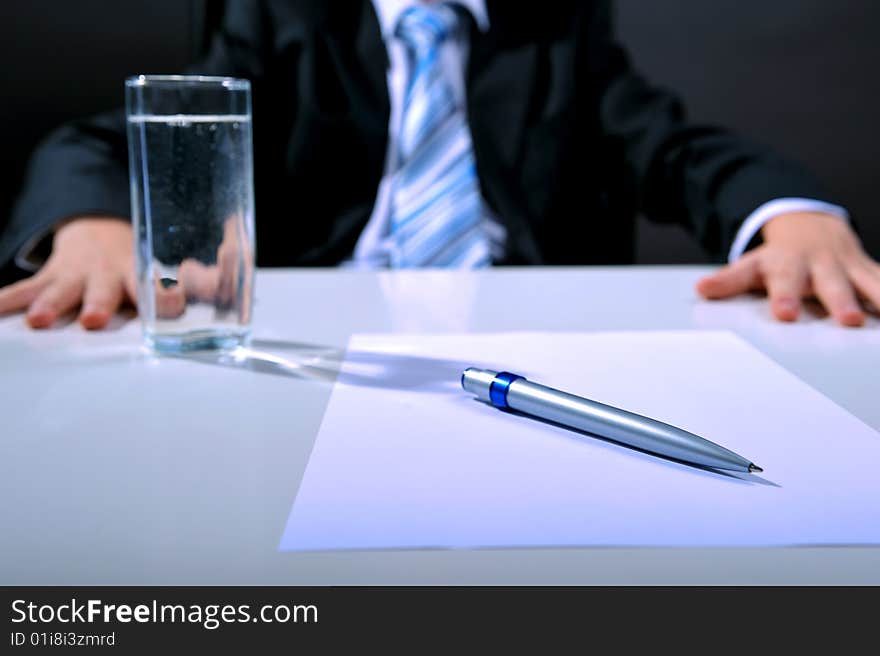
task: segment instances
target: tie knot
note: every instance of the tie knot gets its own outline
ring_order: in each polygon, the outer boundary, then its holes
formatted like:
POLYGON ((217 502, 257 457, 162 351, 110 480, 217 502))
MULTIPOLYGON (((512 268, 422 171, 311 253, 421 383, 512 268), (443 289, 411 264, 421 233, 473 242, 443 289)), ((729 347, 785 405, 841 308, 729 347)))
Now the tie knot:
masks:
POLYGON ((418 4, 405 10, 399 20, 396 32, 397 36, 406 42, 408 46, 417 52, 423 52, 431 50, 440 45, 443 41, 456 33, 460 25, 460 18, 456 10, 446 4, 427 5, 423 4, 418 4))

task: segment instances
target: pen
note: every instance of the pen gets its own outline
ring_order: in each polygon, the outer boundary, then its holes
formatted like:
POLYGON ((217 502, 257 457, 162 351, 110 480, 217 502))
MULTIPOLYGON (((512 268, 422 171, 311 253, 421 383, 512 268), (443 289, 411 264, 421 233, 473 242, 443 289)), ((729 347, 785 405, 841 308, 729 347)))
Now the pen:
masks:
POLYGON ((761 468, 735 453, 708 440, 674 426, 646 417, 532 382, 516 374, 473 368, 467 368, 462 375, 461 384, 464 389, 500 409, 509 409, 572 428, 580 430, 652 453, 692 464, 719 469, 748 472, 762 472, 761 468))

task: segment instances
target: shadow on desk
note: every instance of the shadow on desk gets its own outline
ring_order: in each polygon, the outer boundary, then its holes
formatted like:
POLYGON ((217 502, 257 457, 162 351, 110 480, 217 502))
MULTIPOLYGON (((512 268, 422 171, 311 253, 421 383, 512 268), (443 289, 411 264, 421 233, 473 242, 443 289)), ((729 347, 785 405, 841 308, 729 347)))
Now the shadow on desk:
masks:
POLYGON ((459 382, 465 369, 473 366, 493 368, 485 364, 423 357, 403 354, 348 350, 306 343, 256 339, 250 346, 227 352, 213 351, 198 351, 172 356, 185 360, 261 373, 329 383, 340 382, 351 385, 414 391, 458 393, 460 389, 459 382))

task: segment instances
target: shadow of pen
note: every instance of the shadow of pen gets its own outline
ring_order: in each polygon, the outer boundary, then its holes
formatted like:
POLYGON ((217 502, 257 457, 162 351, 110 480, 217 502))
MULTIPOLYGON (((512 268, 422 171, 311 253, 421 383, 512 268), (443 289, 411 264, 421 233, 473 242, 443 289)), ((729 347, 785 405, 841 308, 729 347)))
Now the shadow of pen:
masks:
MULTIPOLYGON (((614 448, 624 448, 657 463, 676 466, 683 466, 689 470, 706 474, 713 478, 723 478, 749 485, 762 485, 780 488, 781 486, 765 478, 752 473, 740 472, 720 469, 697 464, 663 455, 606 437, 557 422, 518 411, 513 409, 499 409, 503 413, 562 429, 557 435, 583 443, 582 437, 587 437, 614 448)), ((473 400, 496 410, 491 403, 478 399, 473 400)))

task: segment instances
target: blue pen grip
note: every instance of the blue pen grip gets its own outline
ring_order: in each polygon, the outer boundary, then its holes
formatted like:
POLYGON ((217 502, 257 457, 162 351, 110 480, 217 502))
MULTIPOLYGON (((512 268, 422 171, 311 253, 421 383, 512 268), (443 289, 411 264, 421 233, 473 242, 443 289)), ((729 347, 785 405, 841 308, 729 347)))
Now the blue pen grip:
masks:
POLYGON ((508 409, 507 397, 509 389, 511 383, 524 377, 508 372, 499 372, 491 382, 489 390, 490 402, 496 407, 502 409, 508 409))

